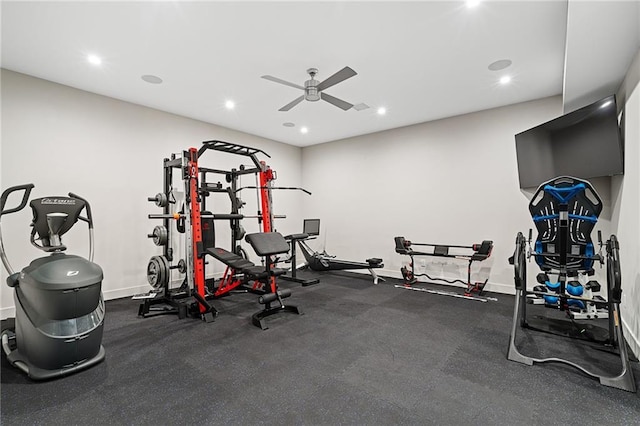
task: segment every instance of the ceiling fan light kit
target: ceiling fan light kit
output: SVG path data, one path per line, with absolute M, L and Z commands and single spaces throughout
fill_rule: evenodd
M 319 71 L 315 68 L 309 68 L 307 71 L 311 78 L 304 82 L 304 87 L 269 75 L 263 75 L 262 78 L 271 81 L 299 89 L 304 90 L 305 93 L 278 110 L 281 111 L 288 111 L 295 106 L 304 100 L 314 102 L 321 99 L 346 111 L 352 108 L 353 104 L 337 98 L 322 91 L 358 74 L 354 70 L 347 66 L 321 82 L 314 78 Z

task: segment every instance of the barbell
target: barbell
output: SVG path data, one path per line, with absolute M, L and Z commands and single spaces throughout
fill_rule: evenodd
M 226 220 L 239 220 L 247 218 L 253 218 L 260 219 L 263 217 L 259 215 L 228 214 L 200 214 L 201 219 Z M 171 219 L 178 220 L 186 217 L 186 214 L 177 212 L 172 214 L 149 214 L 148 217 L 150 219 Z M 276 219 L 282 219 L 286 218 L 286 215 L 274 215 L 273 218 Z

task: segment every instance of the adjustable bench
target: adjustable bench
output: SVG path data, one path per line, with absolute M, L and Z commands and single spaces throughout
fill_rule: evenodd
M 291 296 L 291 290 L 287 289 L 283 290 L 278 290 L 276 281 L 276 277 L 280 276 L 286 273 L 286 269 L 274 268 L 275 261 L 271 258 L 274 255 L 287 253 L 289 250 L 289 245 L 282 235 L 277 232 L 269 232 L 267 233 L 255 233 L 246 235 L 245 239 L 252 247 L 258 255 L 265 258 L 265 267 L 267 289 L 271 291 L 259 298 L 259 303 L 264 304 L 265 308 L 261 311 L 256 313 L 252 316 L 252 323 L 264 330 L 268 328 L 264 320 L 266 317 L 283 312 L 288 312 L 300 315 L 301 311 L 295 305 L 284 305 L 283 299 Z M 270 305 L 277 300 L 277 306 L 273 307 Z
M 268 233 L 256 233 L 246 235 L 245 239 L 258 255 L 265 258 L 265 267 L 259 266 L 241 256 L 221 248 L 209 248 L 205 252 L 226 265 L 228 269 L 214 295 L 219 296 L 242 284 L 246 284 L 251 281 L 261 284 L 264 294 L 258 299 L 259 303 L 265 305 L 265 308 L 252 316 L 252 323 L 264 330 L 268 328 L 264 320 L 268 316 L 283 312 L 301 313 L 297 307 L 292 305 L 285 305 L 281 300 L 291 295 L 291 290 L 278 290 L 275 278 L 286 273 L 285 269 L 273 267 L 274 262 L 270 256 L 289 252 L 289 245 L 282 235 L 276 232 Z M 272 307 L 271 303 L 278 301 L 279 306 Z M 252 290 L 257 291 L 258 287 L 254 285 Z M 239 273 L 243 277 L 238 277 Z
M 257 266 L 252 262 L 234 253 L 228 251 L 222 248 L 208 248 L 206 253 L 238 272 L 244 275 L 247 280 L 260 280 L 265 279 L 269 276 L 263 267 Z

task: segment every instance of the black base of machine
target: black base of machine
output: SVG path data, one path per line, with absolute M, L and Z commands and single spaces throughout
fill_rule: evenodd
M 260 327 L 263 331 L 269 328 L 266 323 L 265 319 L 270 316 L 281 313 L 287 312 L 299 315 L 303 314 L 297 306 L 291 305 L 285 305 L 271 308 L 266 308 L 252 315 L 252 322 L 254 326 Z
M 280 278 L 287 281 L 299 283 L 300 284 L 304 287 L 304 286 L 308 286 L 316 284 L 320 282 L 320 280 L 316 278 L 304 279 L 296 276 L 295 270 L 295 266 L 292 266 L 292 274 L 291 276 L 285 275 L 281 276 Z
M 1 337 L 2 347 L 10 364 L 26 373 L 29 378 L 33 380 L 40 381 L 49 380 L 66 376 L 76 373 L 89 368 L 101 362 L 105 359 L 105 348 L 101 345 L 99 346 L 98 353 L 93 357 L 79 361 L 77 363 L 54 369 L 46 369 L 33 365 L 25 355 L 21 353 L 16 344 L 15 328 L 2 330 Z
M 295 282 L 300 284 L 303 286 L 307 286 L 319 283 L 319 279 L 315 278 L 305 279 L 297 277 L 297 269 L 296 242 L 303 241 L 308 238 L 308 234 L 304 233 L 299 234 L 293 234 L 285 236 L 285 238 L 288 242 L 289 240 L 291 257 L 289 260 L 291 265 L 290 275 L 282 275 L 281 278 L 287 281 Z
M 262 296 L 258 299 L 258 303 L 266 305 L 264 309 L 252 315 L 252 324 L 264 330 L 269 329 L 265 321 L 264 321 L 266 317 L 286 312 L 301 315 L 303 314 L 297 306 L 284 304 L 283 299 L 291 296 L 291 290 L 287 289 L 279 290 L 274 293 L 268 293 Z M 272 303 L 277 303 L 276 307 L 272 307 Z

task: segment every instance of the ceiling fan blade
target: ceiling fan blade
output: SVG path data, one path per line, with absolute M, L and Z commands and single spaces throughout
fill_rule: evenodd
M 294 83 L 288 82 L 279 78 L 268 75 L 262 75 L 261 78 L 285 85 L 304 90 L 306 89 L 302 86 L 298 85 Z
M 347 110 L 353 107 L 353 105 L 347 102 L 322 92 L 321 95 L 320 93 L 322 99 L 346 111 Z
M 346 67 L 342 69 L 318 84 L 316 90 L 321 91 L 328 88 L 358 74 L 355 71 L 349 67 Z
M 288 104 L 279 109 L 279 111 L 288 111 L 292 108 L 298 104 L 303 100 L 304 100 L 304 95 L 301 95 L 301 96 L 297 98 Z

